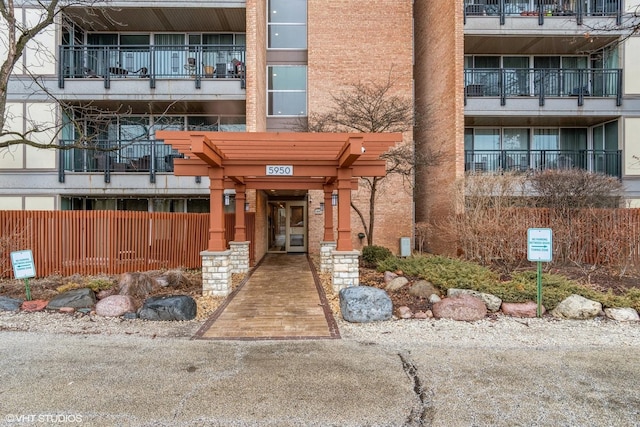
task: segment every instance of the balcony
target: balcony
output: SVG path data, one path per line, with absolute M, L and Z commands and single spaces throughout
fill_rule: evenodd
M 155 88 L 157 79 L 192 79 L 196 88 L 200 90 L 203 79 L 234 79 L 240 81 L 241 88 L 245 88 L 245 63 L 246 51 L 244 45 L 147 45 L 143 46 L 121 45 L 85 45 L 81 46 L 59 46 L 59 56 L 58 85 L 62 90 L 67 79 L 102 79 L 106 89 L 110 88 L 111 81 L 115 79 L 142 79 L 148 82 L 150 88 Z
M 585 17 L 612 17 L 616 19 L 616 24 L 620 25 L 622 20 L 623 4 L 622 0 L 588 0 L 584 1 L 578 0 L 464 0 L 464 19 L 466 24 L 467 17 L 484 16 L 500 17 L 500 24 L 504 26 L 506 17 L 535 17 L 542 26 L 547 18 L 560 16 L 574 20 L 581 26 Z
M 571 97 L 576 99 L 577 105 L 583 106 L 585 98 L 595 97 L 604 98 L 615 98 L 617 107 L 622 104 L 622 69 L 480 69 L 465 69 L 465 106 L 468 97 L 499 97 L 501 105 L 505 105 L 508 98 L 515 98 L 525 96 L 538 98 L 540 106 L 544 106 L 546 98 L 553 98 Z
M 64 182 L 65 174 L 69 172 L 92 173 L 104 174 L 104 181 L 109 184 L 112 173 L 127 173 L 148 174 L 151 183 L 155 183 L 156 173 L 173 173 L 173 159 L 184 156 L 161 141 L 150 140 L 146 141 L 137 140 L 133 141 L 91 141 L 97 149 L 84 148 L 61 150 L 59 169 L 59 182 Z M 61 145 L 71 146 L 76 143 L 73 141 L 60 141 Z
M 566 169 L 577 168 L 622 178 L 621 151 L 589 150 L 465 150 L 465 171 L 475 173 L 511 171 L 524 172 L 534 170 L 557 169 Z

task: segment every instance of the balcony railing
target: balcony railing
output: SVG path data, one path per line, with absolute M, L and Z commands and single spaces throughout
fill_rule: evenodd
M 575 24 L 582 25 L 584 17 L 615 17 L 617 25 L 622 23 L 623 0 L 464 0 L 464 16 L 465 24 L 467 16 L 496 16 L 500 18 L 500 24 L 505 25 L 505 17 L 510 16 L 535 17 L 538 21 L 539 25 L 543 25 L 546 18 L 558 16 L 577 20 Z
M 64 182 L 66 172 L 83 172 L 104 174 L 104 182 L 110 182 L 112 172 L 123 173 L 144 173 L 149 174 L 151 184 L 155 183 L 156 173 L 173 173 L 173 159 L 185 157 L 161 141 L 150 140 L 120 141 L 105 141 L 91 141 L 92 146 L 97 148 L 73 148 L 60 151 L 59 181 Z M 73 146 L 75 141 L 60 141 L 61 146 Z
M 201 88 L 201 79 L 226 78 L 240 79 L 242 89 L 245 81 L 245 57 L 246 51 L 244 45 L 147 45 L 141 46 L 86 45 L 82 46 L 59 46 L 59 87 L 64 89 L 65 79 L 92 78 L 104 79 L 104 87 L 109 88 L 111 79 L 138 78 L 147 79 L 151 88 L 155 88 L 156 79 L 193 79 L 197 88 Z
M 620 178 L 622 177 L 621 154 L 620 150 L 611 151 L 607 150 L 465 150 L 465 171 L 474 172 L 528 171 L 533 170 L 577 168 L 594 172 L 602 173 Z
M 616 105 L 622 105 L 622 69 L 483 69 L 475 68 L 473 69 L 465 69 L 465 104 L 467 97 L 487 96 L 500 97 L 501 105 L 505 105 L 506 99 L 523 96 L 533 96 L 538 97 L 540 106 L 544 105 L 546 98 L 557 97 L 575 97 L 579 106 L 583 105 L 585 97 L 599 97 L 616 98 Z

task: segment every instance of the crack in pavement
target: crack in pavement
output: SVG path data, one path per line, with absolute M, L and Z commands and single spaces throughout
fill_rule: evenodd
M 424 388 L 423 384 L 418 374 L 418 369 L 411 359 L 409 354 L 403 353 L 398 353 L 403 369 L 409 378 L 413 383 L 413 391 L 417 399 L 417 403 L 412 409 L 406 420 L 406 426 L 415 426 L 422 427 L 432 425 L 435 412 L 432 402 L 433 396 L 433 390 Z

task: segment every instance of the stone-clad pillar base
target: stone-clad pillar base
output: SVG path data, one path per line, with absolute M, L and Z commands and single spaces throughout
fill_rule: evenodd
M 231 258 L 231 273 L 248 273 L 249 271 L 250 258 L 249 253 L 249 248 L 250 242 L 246 241 L 244 242 L 229 242 L 231 254 L 230 256 Z
M 356 250 L 350 251 L 332 251 L 332 284 L 334 292 L 338 293 L 341 289 L 353 286 L 359 286 L 359 257 L 360 253 Z
M 204 251 L 200 253 L 202 260 L 202 283 L 204 296 L 227 296 L 231 291 L 232 278 L 231 263 L 231 250 L 217 252 L 209 251 Z
M 321 247 L 320 248 L 320 273 L 328 273 L 332 272 L 332 253 L 336 248 L 336 241 L 325 241 L 320 243 Z

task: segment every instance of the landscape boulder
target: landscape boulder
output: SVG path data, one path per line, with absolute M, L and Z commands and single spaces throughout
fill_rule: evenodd
M 413 296 L 424 298 L 428 298 L 432 295 L 439 295 L 439 289 L 434 286 L 433 284 L 426 280 L 419 280 L 410 287 L 408 293 Z
M 407 278 L 400 276 L 393 279 L 385 286 L 385 290 L 391 292 L 397 291 L 406 286 L 409 282 Z
M 526 318 L 530 318 L 537 317 L 537 302 L 528 301 L 523 303 L 511 303 L 503 302 L 501 307 L 501 311 L 506 315 L 514 317 Z M 546 310 L 545 310 L 544 306 L 541 306 L 541 314 L 544 314 Z
M 606 308 L 604 311 L 606 316 L 612 320 L 621 321 L 640 321 L 640 317 L 638 313 L 635 309 L 628 307 L 624 308 Z
M 389 271 L 385 271 L 384 274 L 384 281 L 386 285 L 394 279 L 398 277 L 399 276 L 395 273 Z
M 347 321 L 357 323 L 363 323 L 377 321 L 391 320 L 393 307 L 392 302 L 389 296 L 384 290 L 373 287 L 365 286 L 355 286 L 341 289 L 339 293 L 339 297 L 340 307 L 343 318 Z
M 405 306 L 402 306 L 397 309 L 397 314 L 399 318 L 404 319 L 409 319 L 413 317 L 413 313 L 409 307 Z
M 96 304 L 96 299 L 94 291 L 88 288 L 81 288 L 79 289 L 74 289 L 57 295 L 49 301 L 46 308 L 50 310 L 58 310 L 64 307 L 71 307 L 75 309 L 92 307 Z
M 481 299 L 465 294 L 461 294 L 456 296 L 444 298 L 439 302 L 433 304 L 432 311 L 435 318 L 441 318 L 462 321 L 474 321 L 483 319 L 487 313 L 487 308 L 485 304 Z
M 191 320 L 195 318 L 197 313 L 197 305 L 194 299 L 186 295 L 171 295 L 167 296 L 151 297 L 146 299 L 138 312 L 139 318 L 146 320 L 178 321 Z
M 102 299 L 97 302 L 95 309 L 97 315 L 105 317 L 119 317 L 128 312 L 134 312 L 136 309 L 134 300 L 130 296 L 124 295 L 112 295 Z
M 173 270 L 169 270 L 157 277 L 155 277 L 155 280 L 160 287 L 169 287 L 176 288 L 187 287 L 191 286 L 191 282 L 185 272 L 179 269 L 175 269 Z
M 486 293 L 479 292 L 474 290 L 465 289 L 449 288 L 446 294 L 450 297 L 459 295 L 464 294 L 481 299 L 485 304 L 488 310 L 492 312 L 496 312 L 500 309 L 502 302 L 500 298 L 494 295 Z
M 19 311 L 23 300 L 9 297 L 5 296 L 0 296 L 0 311 L 11 311 L 15 312 Z
M 21 310 L 27 312 L 37 312 L 42 311 L 47 307 L 48 301 L 39 299 L 38 300 L 24 301 L 21 306 Z
M 149 296 L 155 288 L 159 288 L 159 286 L 152 277 L 145 273 L 134 272 L 136 273 L 126 273 L 122 275 L 118 284 L 118 294 L 123 295 L 127 295 L 135 299 L 143 300 Z
M 602 307 L 601 303 L 594 301 L 588 299 L 576 294 L 572 294 L 557 305 L 551 312 L 554 317 L 568 319 L 590 319 L 600 315 L 602 311 Z

